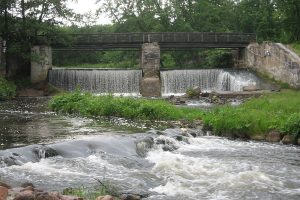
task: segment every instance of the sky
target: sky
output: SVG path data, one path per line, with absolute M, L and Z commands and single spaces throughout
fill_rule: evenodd
M 91 11 L 94 14 L 98 7 L 99 8 L 101 4 L 95 4 L 96 0 L 77 0 L 77 3 L 69 1 L 68 3 L 68 7 L 74 10 L 76 13 L 83 14 Z M 110 24 L 111 22 L 111 21 L 107 16 L 103 15 L 102 15 L 98 17 L 97 23 L 100 24 Z

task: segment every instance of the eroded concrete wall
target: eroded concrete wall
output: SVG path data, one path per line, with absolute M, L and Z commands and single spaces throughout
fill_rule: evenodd
M 48 72 L 52 67 L 52 48 L 49 46 L 34 46 L 31 51 L 31 58 L 32 56 L 31 63 L 31 82 L 34 83 L 42 82 L 47 80 Z
M 147 97 L 160 97 L 161 95 L 161 88 L 160 73 L 159 68 L 160 70 L 160 48 L 158 44 L 156 43 L 146 43 L 142 45 L 140 63 L 142 70 L 143 75 L 142 80 L 140 86 L 140 92 L 142 96 Z
M 285 46 L 280 43 L 270 43 L 264 42 L 266 43 L 260 44 L 254 43 L 249 45 L 245 50 L 244 55 L 244 62 L 245 66 L 263 74 L 265 74 L 279 81 L 287 83 L 291 86 L 295 88 L 300 88 L 300 60 L 299 56 Z

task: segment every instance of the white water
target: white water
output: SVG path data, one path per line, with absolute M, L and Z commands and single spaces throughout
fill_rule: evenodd
M 295 147 L 284 147 L 276 145 L 261 143 L 230 141 L 224 138 L 210 137 L 200 137 L 198 138 L 190 138 L 190 144 L 181 144 L 179 149 L 173 152 L 167 152 L 160 149 L 155 150 L 149 153 L 147 159 L 151 162 L 155 164 L 151 172 L 163 179 L 165 184 L 149 189 L 160 194 L 162 199 L 172 196 L 175 199 L 296 199 L 300 197 L 300 179 L 299 166 L 299 150 Z M 282 152 L 283 148 L 288 148 L 287 152 Z M 155 199 L 154 197 L 149 199 Z
M 60 156 L 43 159 L 38 162 L 28 162 L 21 165 L 8 166 L 0 168 L 0 173 L 2 180 L 6 180 L 13 184 L 29 181 L 40 187 L 48 189 L 60 189 L 66 187 L 92 186 L 98 183 L 94 179 L 107 180 L 125 191 L 150 194 L 148 200 L 170 200 L 227 199 L 288 199 L 295 200 L 300 198 L 300 149 L 292 146 L 285 146 L 250 142 L 232 141 L 222 138 L 207 136 L 188 139 L 189 143 L 181 142 L 167 136 L 158 136 L 157 139 L 163 139 L 180 148 L 172 152 L 162 150 L 161 145 L 156 145 L 147 155 L 145 159 L 138 156 L 135 151 L 135 138 L 144 137 L 139 134 L 123 136 L 103 133 L 105 135 L 93 136 L 80 136 L 68 141 L 50 145 L 59 152 Z M 176 133 L 180 130 L 170 129 L 169 132 Z
M 244 86 L 255 85 L 259 85 L 260 81 L 253 73 L 246 71 L 231 70 L 217 69 L 205 69 L 201 70 L 175 70 L 161 71 L 162 88 L 162 92 L 163 96 L 167 96 L 176 94 L 181 95 L 185 93 L 187 89 L 192 88 L 196 86 L 200 87 L 202 91 L 242 91 Z
M 78 69 L 80 70 L 68 69 L 54 69 L 49 71 L 49 83 L 57 87 L 70 91 L 74 90 L 78 87 L 85 91 L 90 91 L 94 93 L 109 93 L 130 94 L 137 95 L 139 92 L 139 84 L 141 77 L 141 70 L 86 70 Z

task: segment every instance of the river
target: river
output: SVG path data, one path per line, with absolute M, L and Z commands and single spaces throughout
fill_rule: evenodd
M 47 111 L 47 98 L 22 98 L 7 102 L 0 102 L 0 180 L 19 187 L 23 182 L 30 182 L 39 188 L 50 190 L 61 190 L 68 187 L 93 187 L 99 184 L 97 180 L 106 181 L 113 185 L 123 192 L 137 193 L 145 195 L 147 200 L 161 200 L 238 199 L 300 199 L 300 147 L 260 142 L 251 142 L 232 140 L 208 135 L 199 130 L 190 130 L 175 128 L 162 130 L 150 129 L 138 124 L 115 119 L 111 122 L 103 119 L 90 119 L 60 115 Z M 197 132 L 197 137 L 189 136 L 188 131 Z

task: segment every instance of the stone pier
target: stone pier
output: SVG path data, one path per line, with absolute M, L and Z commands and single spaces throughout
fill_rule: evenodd
M 142 45 L 140 62 L 142 71 L 142 80 L 140 86 L 140 92 L 143 97 L 160 97 L 161 95 L 161 91 L 160 70 L 160 48 L 158 44 L 159 43 L 146 43 Z
M 43 82 L 47 80 L 48 72 L 52 67 L 52 48 L 49 46 L 34 46 L 31 51 L 31 82 L 34 83 Z

